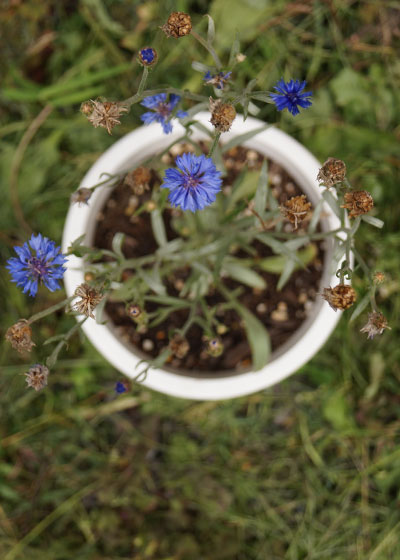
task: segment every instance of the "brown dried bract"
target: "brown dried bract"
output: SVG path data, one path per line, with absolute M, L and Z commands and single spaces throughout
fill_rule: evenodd
M 71 307 L 80 314 L 85 315 L 94 319 L 93 311 L 103 298 L 103 295 L 99 291 L 85 283 L 83 283 L 76 288 L 74 295 L 81 298 Z
M 190 15 L 183 12 L 172 12 L 168 18 L 167 23 L 162 26 L 161 28 L 169 38 L 170 37 L 179 38 L 187 35 L 191 33 L 192 27 L 191 19 Z
M 374 206 L 374 202 L 372 197 L 369 192 L 365 191 L 352 191 L 344 194 L 344 199 L 345 203 L 341 207 L 349 210 L 349 217 L 352 218 L 368 213 Z
M 130 172 L 125 176 L 124 180 L 124 184 L 130 187 L 135 195 L 140 196 L 147 190 L 149 189 L 149 185 L 151 178 L 151 172 L 148 168 L 144 167 L 139 167 L 134 170 Z
M 31 367 L 27 373 L 25 373 L 27 383 L 28 387 L 32 387 L 36 392 L 44 388 L 47 384 L 48 376 L 50 372 L 48 368 L 41 364 L 36 364 Z
M 348 308 L 354 304 L 357 298 L 357 295 L 354 289 L 350 285 L 340 284 L 333 288 L 329 287 L 324 289 L 322 296 L 329 304 L 334 311 L 337 311 L 337 309 L 344 310 Z
M 223 103 L 219 100 L 215 100 L 212 98 L 210 98 L 210 110 L 212 114 L 210 122 L 214 126 L 217 131 L 221 132 L 225 132 L 229 131 L 234 120 L 236 116 L 236 111 L 233 105 Z
M 368 314 L 368 321 L 360 331 L 360 332 L 368 334 L 367 338 L 373 340 L 374 336 L 382 334 L 385 329 L 390 329 L 387 320 L 383 314 L 379 312 L 373 312 Z
M 294 229 L 297 229 L 298 223 L 306 218 L 311 208 L 311 203 L 307 201 L 306 195 L 302 195 L 296 196 L 289 199 L 280 209 L 283 215 L 294 225 Z
M 74 204 L 75 203 L 79 205 L 80 206 L 83 204 L 88 204 L 88 202 L 92 195 L 93 191 L 94 190 L 87 188 L 83 187 L 72 193 L 72 194 L 70 198 L 70 202 Z
M 346 173 L 346 166 L 344 162 L 338 159 L 330 157 L 323 165 L 319 171 L 317 178 L 318 182 L 322 183 L 329 188 L 335 184 L 341 182 L 345 179 Z
M 7 341 L 11 343 L 12 347 L 21 353 L 30 352 L 35 344 L 31 339 L 32 331 L 30 325 L 26 319 L 21 319 L 9 328 L 6 332 L 5 337 Z
M 86 118 L 92 123 L 95 128 L 100 127 L 106 128 L 109 134 L 111 134 L 112 128 L 119 124 L 120 124 L 120 115 L 129 111 L 128 107 L 120 103 L 112 102 L 90 101 L 93 105 L 93 112 Z

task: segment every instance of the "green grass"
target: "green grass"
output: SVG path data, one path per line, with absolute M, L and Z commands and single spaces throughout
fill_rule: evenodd
M 137 106 L 110 138 L 103 129 L 94 130 L 77 111 L 81 100 L 99 95 L 116 99 L 128 97 L 138 85 L 141 69 L 131 60 L 137 48 L 150 43 L 158 49 L 160 62 L 152 74 L 150 85 L 162 83 L 201 90 L 201 75 L 191 70 L 187 60 L 208 60 L 191 39 L 167 41 L 158 28 L 171 10 L 191 11 L 197 30 L 204 32 L 206 23 L 200 14 L 211 13 L 223 35 L 218 45 L 226 58 L 235 29 L 239 29 L 247 58 L 237 69 L 242 82 L 257 76 L 259 89 L 270 89 L 280 76 L 306 78 L 315 93 L 313 106 L 298 117 L 279 115 L 281 126 L 305 144 L 322 162 L 331 155 L 345 160 L 352 183 L 373 193 L 377 215 L 387 223 L 382 231 L 362 226 L 359 248 L 372 266 L 387 273 L 387 282 L 379 289 L 378 302 L 393 328 L 371 342 L 359 333 L 364 317 L 349 326 L 344 318 L 324 349 L 294 377 L 278 386 L 246 398 L 220 403 L 195 403 L 166 397 L 136 386 L 130 395 L 115 398 L 112 387 L 119 375 L 85 342 L 75 336 L 52 375 L 49 389 L 38 394 L 24 389 L 25 362 L 4 343 L 1 350 L 0 401 L 0 555 L 1 559 L 64 560 L 76 559 L 233 560 L 397 560 L 400 556 L 400 351 L 398 347 L 400 216 L 399 174 L 400 63 L 398 59 L 399 4 L 390 0 L 275 2 L 240 0 L 227 0 L 147 2 L 108 0 L 69 2 L 26 0 L 0 12 L 0 39 L 3 74 L 0 96 L 1 262 L 10 257 L 14 243 L 25 240 L 31 229 L 59 241 L 70 194 L 88 168 L 111 143 L 140 123 Z M 0 280 L 1 334 L 14 322 L 60 300 L 62 295 L 43 292 L 34 300 L 23 297 L 2 267 Z M 40 322 L 32 362 L 43 360 L 42 342 L 72 325 L 74 320 L 61 314 Z M 270 118 L 272 107 L 260 104 L 260 118 Z M 28 143 L 26 132 L 32 122 L 40 125 Z M 360 297 L 367 288 L 363 280 L 354 279 Z

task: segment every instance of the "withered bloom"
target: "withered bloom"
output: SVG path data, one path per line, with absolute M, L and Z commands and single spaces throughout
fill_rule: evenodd
M 179 38 L 187 35 L 191 33 L 192 28 L 191 19 L 190 15 L 183 12 L 172 12 L 168 18 L 167 23 L 162 26 L 161 28 L 169 38 L 170 37 Z
M 373 339 L 374 336 L 382 334 L 385 329 L 392 329 L 388 325 L 387 320 L 382 313 L 378 312 L 372 312 L 368 314 L 368 321 L 360 331 L 360 332 L 368 334 L 367 339 Z
M 329 287 L 324 289 L 322 296 L 329 304 L 334 311 L 337 311 L 337 309 L 344 310 L 348 308 L 354 304 L 357 298 L 355 290 L 349 285 L 339 284 L 333 288 Z
M 80 300 L 75 303 L 71 308 L 81 314 L 85 315 L 94 319 L 93 311 L 103 298 L 103 295 L 99 291 L 87 284 L 83 283 L 76 288 L 74 295 L 81 298 Z
M 30 352 L 35 344 L 31 339 L 32 331 L 30 325 L 26 319 L 20 319 L 19 321 L 10 327 L 7 331 L 5 335 L 6 340 L 11 343 L 12 347 L 21 353 Z
M 184 358 L 187 354 L 189 352 L 190 346 L 187 340 L 179 334 L 175 334 L 170 341 L 169 347 L 174 356 L 180 359 Z
M 138 196 L 143 195 L 144 191 L 149 190 L 149 183 L 151 179 L 151 172 L 148 168 L 144 167 L 139 167 L 134 170 L 130 172 L 125 176 L 124 180 L 124 184 L 130 187 L 134 193 L 134 194 Z
M 373 277 L 373 280 L 374 284 L 378 285 L 383 283 L 385 280 L 385 275 L 384 273 L 380 271 L 376 271 Z
M 214 126 L 217 131 L 222 132 L 226 132 L 230 130 L 232 123 L 236 116 L 236 111 L 233 105 L 222 103 L 221 100 L 215 100 L 212 98 L 210 98 L 210 110 L 212 114 L 210 122 Z
M 349 211 L 349 217 L 351 218 L 368 213 L 372 209 L 374 205 L 373 199 L 369 192 L 365 191 L 352 191 L 344 194 L 345 204 L 340 207 L 345 208 Z
M 96 129 L 99 126 L 107 129 L 108 133 L 111 134 L 112 128 L 120 123 L 119 119 L 122 113 L 128 113 L 128 107 L 120 103 L 113 102 L 90 101 L 93 105 L 93 112 L 87 117 Z
M 311 207 L 311 203 L 307 201 L 305 194 L 297 196 L 291 198 L 283 204 L 280 208 L 283 215 L 294 225 L 294 229 L 297 229 L 298 223 L 302 221 L 306 217 L 309 212 Z
M 72 193 L 72 194 L 70 198 L 70 202 L 74 204 L 76 203 L 80 206 L 83 204 L 88 204 L 88 202 L 92 195 L 93 191 L 94 190 L 87 188 L 83 187 Z
M 41 364 L 36 364 L 31 367 L 27 373 L 25 373 L 27 383 L 28 387 L 32 387 L 36 392 L 44 388 L 47 384 L 48 376 L 50 372 L 48 368 Z
M 335 184 L 344 181 L 346 174 L 346 166 L 344 162 L 338 159 L 330 157 L 323 165 L 318 174 L 317 177 L 318 182 L 322 183 L 329 188 Z

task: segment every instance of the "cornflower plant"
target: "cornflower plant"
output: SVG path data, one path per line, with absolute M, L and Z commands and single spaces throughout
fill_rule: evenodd
M 111 249 L 87 247 L 78 238 L 64 256 L 56 244 L 39 233 L 15 250 L 17 256 L 9 259 L 7 266 L 12 280 L 33 298 L 42 285 L 52 291 L 58 290 L 71 254 L 85 258 L 85 282 L 76 287 L 74 295 L 26 319 L 21 319 L 7 330 L 6 338 L 17 351 L 27 355 L 34 347 L 31 325 L 60 308 L 82 317 L 66 334 L 57 335 L 45 343 L 58 343 L 43 364 L 33 364 L 25 375 L 28 386 L 36 390 L 44 389 L 62 348 L 86 320 L 103 321 L 103 311 L 108 301 L 123 302 L 126 313 L 140 334 L 160 324 L 175 312 L 186 311 L 182 324 L 169 331 L 162 350 L 137 376 L 141 380 L 151 366 L 159 366 L 175 358 L 183 359 L 191 350 L 187 335 L 194 324 L 201 329 L 204 352 L 214 359 L 224 354 L 224 335 L 233 327 L 219 320 L 222 312 L 235 312 L 242 322 L 251 349 L 253 370 L 264 367 L 269 355 L 268 332 L 263 324 L 240 300 L 246 286 L 257 291 L 268 290 L 262 272 L 278 274 L 277 289 L 281 291 L 296 269 L 307 267 L 316 256 L 316 243 L 329 240 L 334 242 L 334 261 L 343 263 L 337 270 L 338 285 L 325 287 L 321 295 L 335 311 L 355 307 L 349 319 L 354 320 L 370 305 L 367 323 L 361 330 L 370 339 L 391 327 L 376 305 L 375 288 L 384 281 L 384 273 L 371 271 L 357 249 L 354 239 L 362 222 L 380 228 L 383 222 L 369 214 L 373 207 L 373 199 L 367 191 L 355 191 L 349 183 L 344 162 L 330 156 L 320 170 L 317 178 L 322 189 L 322 199 L 313 209 L 304 194 L 293 196 L 279 205 L 269 182 L 266 159 L 260 166 L 253 188 L 249 189 L 246 180 L 254 171 L 245 170 L 240 173 L 232 189 L 221 189 L 226 173 L 223 156 L 259 131 L 248 133 L 226 143 L 219 140 L 230 128 L 239 110 L 245 118 L 260 103 L 268 103 L 278 111 L 288 111 L 294 117 L 312 104 L 312 92 L 307 90 L 305 80 L 280 78 L 272 92 L 255 90 L 256 79 L 240 89 L 235 82 L 235 67 L 245 59 L 237 38 L 224 65 L 214 48 L 215 24 L 209 15 L 207 38 L 193 30 L 190 15 L 174 11 L 162 28 L 169 40 L 196 40 L 209 54 L 213 64 L 192 63 L 193 70 L 203 73 L 202 82 L 208 93 L 201 94 L 169 87 L 146 89 L 148 79 L 160 57 L 149 45 L 139 50 L 137 60 L 143 69 L 138 91 L 123 101 L 89 100 L 81 104 L 81 111 L 93 126 L 105 128 L 110 134 L 136 103 L 148 110 L 140 116 L 144 124 L 159 123 L 164 133 L 169 134 L 178 118 L 186 131 L 162 153 L 154 156 L 124 175 L 109 175 L 91 188 L 80 188 L 71 195 L 71 204 L 89 204 L 93 191 L 106 184 L 121 185 L 133 191 L 125 214 L 134 219 L 147 212 L 158 248 L 153 254 L 128 259 L 123 252 L 124 234 L 119 232 L 114 235 Z M 340 220 L 340 227 L 323 233 L 317 226 L 326 202 Z M 349 283 L 356 270 L 363 273 L 370 281 L 368 292 L 357 304 L 357 294 Z M 212 133 L 196 121 L 196 114 L 209 107 L 211 115 Z M 154 180 L 172 151 L 177 155 L 174 165 L 164 169 L 162 183 Z M 209 135 L 209 142 L 198 143 L 192 137 L 196 127 Z M 268 247 L 275 255 L 261 258 L 255 249 L 255 243 Z M 168 242 L 165 219 L 167 210 L 176 236 Z M 117 394 L 125 393 L 130 385 L 119 380 L 114 388 Z M 174 294 L 166 288 L 173 278 Z M 234 282 L 234 290 L 226 282 L 227 278 Z

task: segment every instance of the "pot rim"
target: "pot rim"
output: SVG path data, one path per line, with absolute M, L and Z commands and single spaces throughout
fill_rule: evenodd
M 271 355 L 271 360 L 259 371 L 236 372 L 197 377 L 160 368 L 149 370 L 145 379 L 141 383 L 147 387 L 172 396 L 200 400 L 218 400 L 242 396 L 267 388 L 294 373 L 312 357 L 326 341 L 340 319 L 341 311 L 335 313 L 320 297 L 314 304 L 308 316 L 290 338 Z M 119 173 L 131 169 L 153 154 L 164 149 L 183 134 L 184 129 L 179 122 L 174 121 L 174 131 L 166 136 L 158 123 L 142 126 L 121 138 L 103 153 L 86 174 L 78 188 L 89 187 L 99 182 L 102 173 Z M 289 135 L 271 126 L 240 144 L 258 151 L 279 163 L 294 177 L 314 205 L 323 198 L 316 177 L 321 166 L 317 159 L 303 146 Z M 112 327 L 89 320 L 84 323 L 82 327 L 86 335 L 99 352 L 117 369 L 132 379 L 138 376 L 137 366 L 142 358 L 134 353 L 134 348 L 119 340 Z M 79 206 L 71 203 L 67 216 L 62 237 L 62 251 L 66 252 L 72 241 L 83 235 L 85 244 L 91 243 L 95 228 L 95 217 L 113 188 L 106 184 L 93 192 L 89 205 Z M 64 278 L 67 295 L 71 297 L 78 285 L 84 282 L 83 259 L 70 255 Z M 238 114 L 229 133 L 224 133 L 222 141 L 227 142 L 236 136 L 265 126 L 263 121 L 250 117 L 245 120 Z M 330 270 L 333 253 L 331 242 L 325 251 L 324 267 L 320 287 L 337 283 L 337 277 Z M 327 204 L 323 202 L 322 230 L 333 229 L 341 225 L 338 218 Z M 209 112 L 201 112 L 195 116 L 201 124 L 212 130 Z M 193 135 L 196 139 L 206 139 L 207 135 L 203 132 L 196 130 Z

